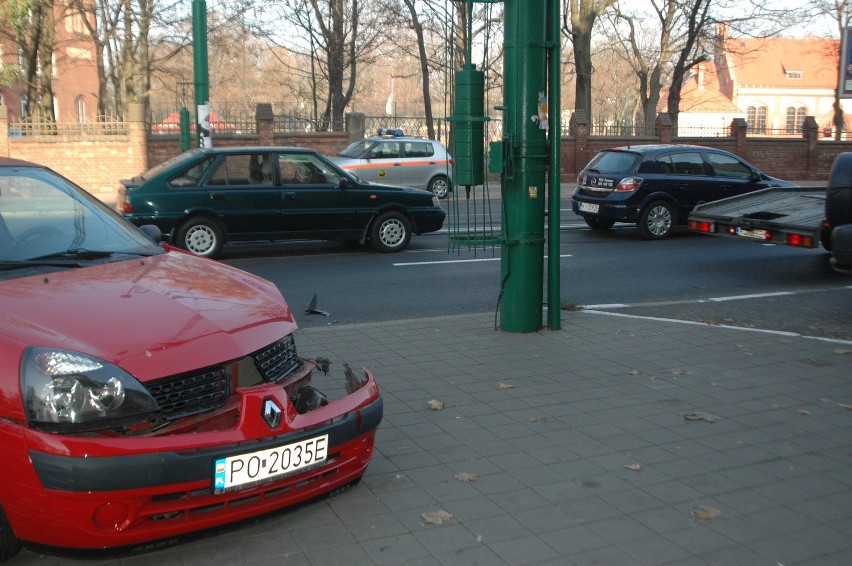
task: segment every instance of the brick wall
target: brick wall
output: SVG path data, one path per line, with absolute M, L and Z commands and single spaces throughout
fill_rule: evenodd
M 657 136 L 640 138 L 632 137 L 590 137 L 588 122 L 579 110 L 572 118 L 571 128 L 575 135 L 561 139 L 561 182 L 575 182 L 577 174 L 600 149 L 630 145 L 661 143 L 695 144 L 725 150 L 738 155 L 769 175 L 784 179 L 798 181 L 827 181 L 833 161 L 839 153 L 852 151 L 852 140 L 842 141 L 820 139 L 817 125 L 813 117 L 806 117 L 801 137 L 779 138 L 759 138 L 746 135 L 747 126 L 743 119 L 733 119 L 729 137 L 698 138 L 673 137 L 672 125 L 668 115 L 660 114 L 657 119 Z
M 67 134 L 27 136 L 9 136 L 6 107 L 0 105 L 0 155 L 31 161 L 45 165 L 65 176 L 108 204 L 114 204 L 120 179 L 134 176 L 147 168 L 147 159 L 145 139 L 145 126 L 140 105 L 131 105 L 128 114 L 126 134 L 94 135 L 76 136 Z

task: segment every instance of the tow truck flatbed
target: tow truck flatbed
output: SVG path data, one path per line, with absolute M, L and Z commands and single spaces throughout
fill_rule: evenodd
M 765 189 L 696 206 L 689 216 L 689 226 L 692 230 L 711 235 L 762 241 L 768 243 L 785 244 L 814 249 L 819 245 L 825 217 L 826 187 L 803 187 L 785 188 L 777 187 Z

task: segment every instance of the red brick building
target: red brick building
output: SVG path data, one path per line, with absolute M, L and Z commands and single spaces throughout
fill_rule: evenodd
M 56 20 L 53 57 L 53 80 L 54 108 L 58 122 L 82 122 L 95 121 L 97 114 L 97 98 L 98 84 L 94 45 L 89 36 L 82 15 L 78 13 L 71 13 L 65 1 L 54 1 L 54 15 Z M 0 104 L 7 106 L 9 122 L 19 122 L 25 109 L 26 86 L 22 81 L 9 87 L 0 87 Z M 22 62 L 19 48 L 9 37 L 9 33 L 0 33 L 0 65 L 15 65 L 20 66 Z

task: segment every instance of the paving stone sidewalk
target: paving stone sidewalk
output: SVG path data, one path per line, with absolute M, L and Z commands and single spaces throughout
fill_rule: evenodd
M 72 560 L 26 549 L 9 564 L 277 564 L 300 565 L 497 564 L 620 565 L 706 564 L 737 565 L 852 564 L 852 342 L 588 312 L 565 312 L 562 330 L 513 335 L 496 329 L 493 313 L 303 329 L 296 336 L 301 355 L 328 357 L 337 372 L 343 363 L 371 368 L 384 394 L 385 410 L 373 460 L 362 482 L 347 492 L 208 537 L 147 554 L 103 560 Z

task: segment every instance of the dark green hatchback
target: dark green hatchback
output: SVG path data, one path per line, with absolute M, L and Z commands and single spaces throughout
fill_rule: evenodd
M 187 151 L 129 180 L 123 180 L 116 206 L 118 211 L 136 225 L 155 224 L 177 246 L 200 256 L 216 257 L 226 242 L 267 241 L 294 239 L 350 240 L 370 243 L 378 252 L 394 252 L 406 249 L 412 235 L 441 230 L 446 215 L 437 198 L 429 191 L 365 183 L 339 168 L 314 150 L 291 147 L 230 147 L 226 148 L 200 148 Z

